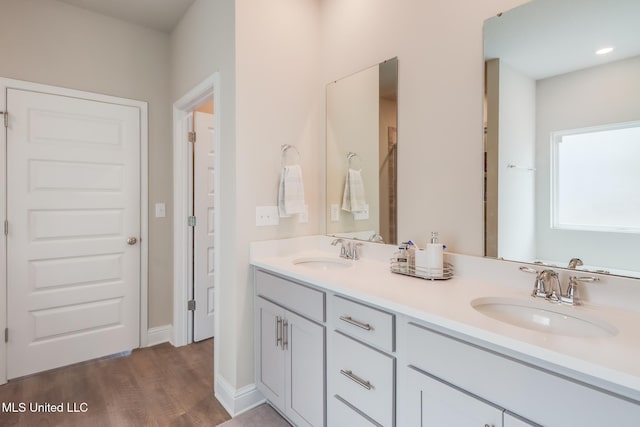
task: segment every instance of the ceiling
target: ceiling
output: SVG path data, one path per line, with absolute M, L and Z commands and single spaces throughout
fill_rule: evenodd
M 172 31 L 189 7 L 193 4 L 195 0 L 57 0 L 62 2 L 88 10 L 149 28 L 168 33 Z
M 524 5 L 508 11 L 498 17 L 491 18 L 485 22 L 485 59 L 499 58 L 511 66 L 535 79 L 539 79 L 640 55 L 640 0 L 573 0 L 569 1 L 547 0 L 534 0 Z M 606 46 L 614 46 L 616 50 L 606 55 L 595 55 L 595 51 Z

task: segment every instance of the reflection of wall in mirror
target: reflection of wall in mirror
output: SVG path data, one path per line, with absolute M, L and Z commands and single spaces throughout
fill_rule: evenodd
M 498 173 L 497 179 L 487 179 L 487 248 L 494 251 L 488 255 L 511 259 L 534 261 L 535 257 L 535 173 L 531 170 L 535 164 L 535 106 L 536 102 L 535 81 L 500 60 L 490 60 L 487 65 L 487 116 L 488 122 L 487 139 L 487 158 L 491 165 L 487 168 Z
M 328 209 L 327 218 L 331 218 L 331 204 L 338 204 L 341 208 L 347 170 L 349 165 L 347 159 L 348 152 L 354 152 L 359 156 L 352 158 L 352 168 L 361 170 L 366 202 L 369 206 L 369 220 L 355 220 L 353 214 L 340 209 L 339 221 L 327 221 L 327 233 L 331 234 L 369 230 L 378 230 L 379 218 L 378 150 L 379 132 L 379 72 L 378 65 L 327 85 L 327 191 Z
M 640 94 L 640 56 L 537 81 L 537 109 L 536 198 L 537 258 L 556 261 L 561 265 L 573 257 L 579 257 L 587 264 L 626 270 L 638 270 L 638 258 L 640 251 L 640 233 L 619 233 L 550 229 L 550 149 L 549 134 L 554 131 L 582 128 L 600 125 L 636 121 L 640 119 L 640 100 L 631 94 Z M 598 170 L 592 172 L 597 175 Z

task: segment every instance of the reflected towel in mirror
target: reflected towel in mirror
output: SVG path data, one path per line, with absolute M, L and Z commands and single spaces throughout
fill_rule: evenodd
M 348 171 L 345 182 L 344 194 L 343 195 L 342 210 L 349 212 L 360 212 L 366 210 L 366 203 L 363 182 L 360 170 L 355 170 L 350 168 Z
M 304 192 L 304 187 L 300 165 L 295 165 L 288 165 L 283 167 L 281 172 L 278 196 L 278 208 L 280 217 L 288 217 L 294 214 L 304 213 L 305 209 Z

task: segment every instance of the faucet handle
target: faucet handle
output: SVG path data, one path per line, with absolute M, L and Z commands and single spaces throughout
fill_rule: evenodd
M 567 290 L 566 295 L 561 297 L 561 302 L 572 305 L 579 305 L 579 299 L 577 295 L 577 287 L 578 283 L 583 282 L 595 282 L 601 280 L 597 277 L 593 276 L 570 276 Z
M 345 241 L 341 238 L 337 238 L 335 239 L 331 242 L 332 247 L 333 246 L 335 246 L 339 243 L 343 243 Z

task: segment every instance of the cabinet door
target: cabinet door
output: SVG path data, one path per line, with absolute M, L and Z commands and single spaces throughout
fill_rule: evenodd
M 286 367 L 286 382 L 290 389 L 287 396 L 285 414 L 298 426 L 307 426 L 320 427 L 325 426 L 325 327 L 310 321 L 287 311 L 286 316 L 285 345 L 287 362 Z
M 266 398 L 279 408 L 283 409 L 285 401 L 285 352 L 282 345 L 283 339 L 283 329 L 281 325 L 285 317 L 285 310 L 259 297 L 256 300 L 256 363 L 257 385 Z
M 505 411 L 503 421 L 503 427 L 539 427 L 539 425 L 525 420 L 523 418 L 517 417 Z
M 420 371 L 415 370 L 410 367 L 408 374 L 408 381 L 410 404 L 410 425 L 425 427 L 445 426 L 452 427 L 485 426 L 498 427 L 502 426 L 503 411 L 469 394 L 440 381 Z

